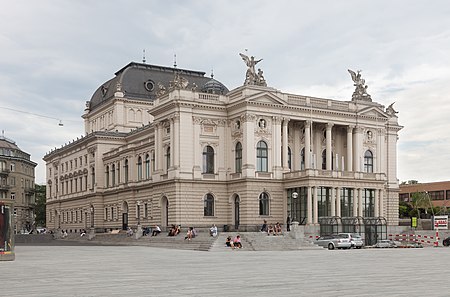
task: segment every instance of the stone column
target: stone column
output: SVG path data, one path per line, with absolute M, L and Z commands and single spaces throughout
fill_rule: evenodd
M 281 147 L 282 143 L 281 138 L 281 127 L 282 119 L 283 118 L 274 116 L 272 119 L 272 154 L 273 158 L 272 171 L 275 172 L 279 171 L 279 169 L 282 169 L 281 158 Z
M 346 171 L 352 171 L 353 169 L 353 162 L 352 164 L 353 158 L 353 137 L 352 139 L 353 131 L 353 126 L 347 126 L 347 157 L 346 155 L 347 161 L 347 166 Z
M 385 216 L 384 209 L 384 193 L 383 189 L 380 189 L 379 192 L 379 215 L 380 217 L 384 217 Z
M 155 123 L 155 168 L 158 172 L 162 171 L 162 124 L 161 122 L 160 122 Z
M 363 194 L 362 196 L 363 189 L 359 188 L 361 189 L 358 189 L 358 197 L 359 195 L 358 204 L 358 214 L 361 218 L 363 215 Z
M 287 170 L 289 169 L 288 160 L 288 126 L 289 120 L 288 118 L 284 118 L 283 120 L 282 129 L 282 144 L 283 166 L 283 170 Z
M 332 131 L 333 123 L 328 123 L 326 126 L 326 170 L 332 170 Z
M 175 138 L 174 131 L 174 119 L 172 118 L 169 119 L 170 129 L 170 164 L 169 168 L 167 168 L 168 171 L 170 167 L 171 168 L 173 168 L 174 162 L 174 157 L 175 147 L 174 142 Z
M 179 114 L 175 114 L 173 120 L 174 120 L 173 131 L 174 129 L 173 136 L 174 134 L 173 149 L 173 160 L 174 158 L 173 164 L 176 169 L 180 167 L 180 145 L 179 141 L 180 137 L 179 133 L 180 129 L 180 118 Z
M 193 139 L 193 151 L 194 157 L 193 155 L 194 160 L 193 169 L 194 178 L 197 179 L 201 178 L 202 169 L 201 162 L 201 152 L 200 145 L 201 123 L 201 118 L 194 118 L 193 121 L 194 126 L 193 131 L 194 132 Z
M 341 189 L 342 188 L 338 187 L 336 189 L 336 216 L 342 217 L 341 216 L 341 204 L 340 197 Z
M 254 140 L 255 130 L 255 126 L 256 116 L 253 114 L 249 114 L 247 113 L 241 116 L 241 122 L 243 126 L 243 132 L 242 145 L 243 149 L 242 154 L 242 177 L 255 177 L 256 148 Z
M 313 192 L 313 208 L 314 216 L 313 220 L 314 224 L 318 224 L 318 203 L 317 190 L 317 186 L 315 186 Z
M 312 168 L 311 151 L 311 128 L 312 124 L 311 121 L 305 121 L 305 169 L 310 169 Z
M 359 172 L 361 172 L 361 166 L 362 158 L 361 154 L 362 136 L 362 127 L 358 126 L 355 129 L 355 141 L 354 139 L 355 144 L 354 159 L 354 171 Z
M 312 224 L 313 221 L 312 218 L 313 213 L 312 208 L 312 190 L 310 186 L 308 186 L 307 189 L 307 223 L 308 225 Z
M 331 216 L 336 216 L 336 191 L 334 187 L 331 187 Z
M 374 191 L 375 196 L 374 199 L 375 200 L 374 203 L 374 215 L 375 217 L 379 217 L 379 191 L 380 190 L 376 189 Z
M 359 189 L 355 188 L 353 190 L 353 196 L 354 194 L 353 201 L 353 215 L 354 217 L 358 216 L 358 207 L 359 201 L 358 199 Z

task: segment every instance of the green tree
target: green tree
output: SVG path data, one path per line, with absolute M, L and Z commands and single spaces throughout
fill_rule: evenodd
M 427 194 L 428 193 L 422 192 L 416 192 L 411 195 L 411 202 L 413 209 L 413 213 L 417 215 L 418 218 L 420 218 L 420 210 L 423 209 L 425 213 L 427 213 L 429 206 L 430 208 L 431 203 Z
M 36 226 L 45 227 L 46 221 L 46 186 L 44 185 L 35 185 L 36 204 L 35 209 L 35 213 L 36 217 L 35 222 L 36 220 Z
M 411 205 L 407 202 L 401 201 L 399 203 L 399 217 L 402 218 L 406 218 L 410 217 L 411 212 L 413 209 Z

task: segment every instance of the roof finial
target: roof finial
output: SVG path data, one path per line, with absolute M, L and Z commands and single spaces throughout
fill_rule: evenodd
M 146 52 L 145 54 L 145 49 L 143 49 L 143 58 L 142 62 L 145 63 L 146 63 L 146 54 L 145 56 Z
M 176 57 L 176 52 L 174 55 L 174 68 L 178 67 L 177 66 Z
M 211 78 L 213 79 L 214 78 L 213 67 L 211 70 Z

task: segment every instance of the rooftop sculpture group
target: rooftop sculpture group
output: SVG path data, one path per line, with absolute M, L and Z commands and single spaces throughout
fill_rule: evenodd
M 358 70 L 357 73 L 349 69 L 348 70 L 348 71 L 351 75 L 353 82 L 354 82 L 355 90 L 352 95 L 352 100 L 357 100 L 372 101 L 370 96 L 367 92 L 368 85 L 365 85 L 365 80 L 361 78 L 361 70 Z
M 250 85 L 267 86 L 267 84 L 265 80 L 263 75 L 263 71 L 259 68 L 257 73 L 254 66 L 261 61 L 263 59 L 255 60 L 254 55 L 249 58 L 246 54 L 239 53 L 240 57 L 241 56 L 248 68 L 246 74 L 246 78 L 244 84 L 245 85 Z

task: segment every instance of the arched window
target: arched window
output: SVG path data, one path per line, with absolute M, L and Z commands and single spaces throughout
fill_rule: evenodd
M 322 170 L 326 170 L 327 167 L 325 166 L 327 165 L 326 162 L 326 150 L 327 149 L 323 150 L 322 155 Z
M 291 169 L 292 169 L 291 165 L 292 155 L 290 147 L 288 147 L 288 168 Z
M 364 155 L 364 172 L 369 173 L 373 173 L 373 155 L 371 151 L 369 150 L 367 150 Z
M 156 170 L 155 165 L 156 164 L 155 161 L 155 151 L 152 151 L 151 154 L 151 159 L 152 171 L 154 172 Z
M 268 170 L 268 151 L 267 144 L 263 141 L 259 141 L 257 145 L 257 171 L 262 172 L 267 172 Z
M 269 197 L 267 193 L 266 192 L 262 192 L 259 196 L 259 215 L 263 216 L 265 215 L 269 215 Z
M 129 172 L 128 169 L 129 171 L 128 159 L 125 159 L 124 164 L 124 182 L 127 183 L 128 181 L 129 176 Z
M 301 156 L 300 161 L 301 165 L 300 163 L 300 168 L 301 170 L 305 170 L 305 148 L 302 148 L 301 152 L 300 153 Z
M 111 185 L 114 186 L 115 184 L 115 164 L 112 164 L 111 167 Z
M 241 173 L 242 171 L 242 146 L 240 142 L 239 141 L 236 145 L 235 150 L 235 172 L 237 173 Z
M 206 146 L 203 151 L 203 173 L 214 174 L 214 149 L 210 146 Z
M 120 176 L 120 162 L 118 162 L 117 165 L 117 179 L 119 185 L 121 181 Z
M 150 170 L 150 158 L 149 154 L 146 154 L 145 159 L 145 173 L 146 179 L 149 179 L 151 175 Z
M 210 193 L 206 195 L 204 199 L 204 216 L 214 216 L 214 196 Z
M 105 179 L 106 187 L 109 187 L 109 166 L 107 166 L 106 169 L 105 175 Z
M 142 180 L 142 157 L 140 156 L 138 157 L 137 168 L 137 177 L 138 181 Z
M 168 146 L 166 152 L 166 169 L 167 171 L 170 167 L 170 161 L 171 163 L 170 157 L 171 159 L 170 152 L 170 146 Z

